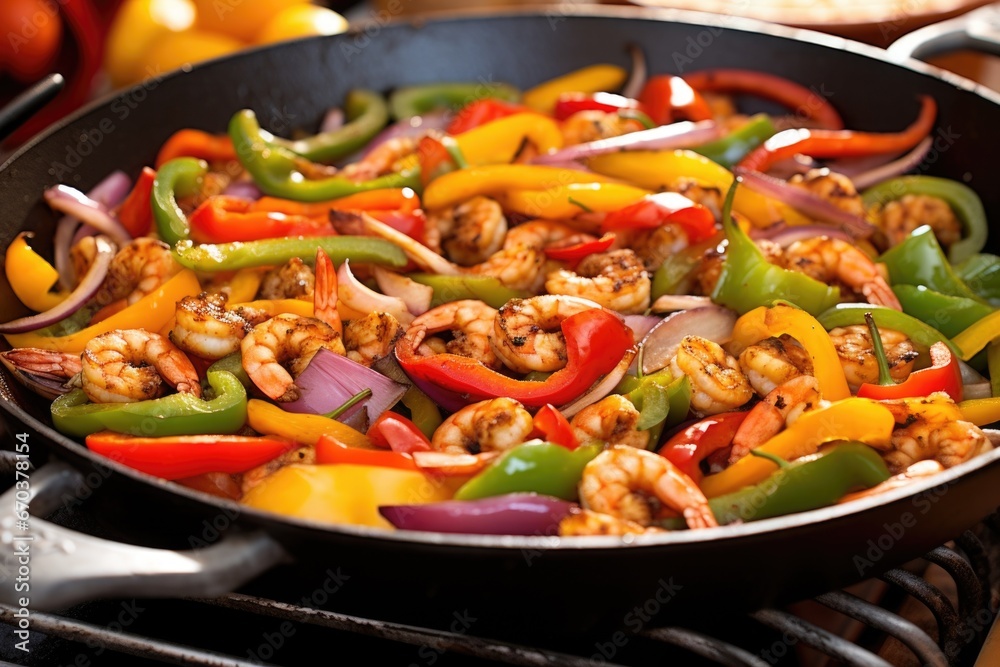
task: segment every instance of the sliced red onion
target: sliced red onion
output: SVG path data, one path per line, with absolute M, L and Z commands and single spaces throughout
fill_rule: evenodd
M 100 235 L 96 237 L 96 255 L 86 274 L 78 285 L 67 298 L 51 309 L 42 313 L 17 319 L 0 325 L 0 333 L 21 333 L 49 326 L 73 314 L 81 307 L 97 292 L 108 273 L 108 269 L 116 251 L 115 245 L 105 236 Z
M 652 312 L 673 312 L 705 307 L 711 306 L 712 302 L 709 297 L 689 295 L 668 295 L 660 296 L 651 306 Z
M 228 196 L 235 197 L 251 201 L 257 201 L 263 196 L 262 192 L 254 182 L 247 180 L 234 180 L 223 190 L 222 194 Z
M 569 403 L 558 408 L 566 418 L 570 418 L 583 409 L 606 397 L 619 383 L 626 374 L 636 356 L 636 348 L 631 348 L 614 368 L 580 397 Z
M 361 160 L 382 144 L 395 139 L 420 137 L 433 130 L 444 130 L 450 122 L 452 115 L 449 110 L 436 110 L 423 115 L 415 116 L 401 120 L 391 125 L 378 134 L 365 148 L 359 156 Z
M 320 133 L 324 133 L 334 131 L 341 128 L 345 122 L 345 114 L 342 108 L 338 107 L 333 107 L 328 110 L 324 116 L 323 120 L 320 127 Z
M 405 327 L 413 320 L 413 316 L 409 311 L 405 302 L 401 299 L 376 292 L 359 281 L 352 273 L 349 266 L 349 260 L 345 260 L 337 272 L 339 300 L 346 306 L 361 313 L 380 312 L 385 312 L 391 315 Z
M 862 190 L 909 171 L 917 167 L 924 159 L 928 153 L 933 143 L 933 138 L 929 136 L 923 139 L 910 151 L 896 160 L 892 161 L 850 177 L 858 190 Z M 836 166 L 830 165 L 831 170 L 837 171 Z
M 643 352 L 643 374 L 651 374 L 667 366 L 674 355 L 680 342 L 685 336 L 693 335 L 702 337 L 722 345 L 731 339 L 737 316 L 735 312 L 720 306 L 710 306 L 677 312 L 669 316 L 650 332 L 642 342 Z
M 527 493 L 517 493 L 469 501 L 454 500 L 428 504 L 413 505 L 381 506 L 378 511 L 392 524 L 399 529 L 452 533 L 496 535 L 554 535 L 561 520 L 568 515 L 574 504 L 557 498 Z
M 338 408 L 351 398 L 366 389 L 371 389 L 371 397 L 348 410 L 339 417 L 337 421 L 346 422 L 365 408 L 369 420 L 373 421 L 398 402 L 406 390 L 405 386 L 398 384 L 380 373 L 322 347 L 295 381 L 295 385 L 301 391 L 298 400 L 282 404 L 282 408 L 290 412 L 316 414 L 326 414 Z
M 683 121 L 614 137 L 580 144 L 533 158 L 532 162 L 536 164 L 554 164 L 594 157 L 600 155 L 628 150 L 668 150 L 692 147 L 714 140 L 722 136 L 724 130 L 712 121 L 703 121 L 695 122 Z
M 629 78 L 621 92 L 623 96 L 628 98 L 637 99 L 642 90 L 645 85 L 647 77 L 647 65 L 644 52 L 640 46 L 631 42 L 627 47 L 631 60 L 632 66 Z
M 663 318 L 653 315 L 625 315 L 624 320 L 625 324 L 632 330 L 634 338 L 637 343 L 643 339 L 648 332 L 660 322 Z
M 45 191 L 44 196 L 46 201 L 52 208 L 76 218 L 105 234 L 121 248 L 130 242 L 131 236 L 128 232 L 107 210 L 102 204 L 88 197 L 78 190 L 64 185 L 57 185 Z
M 408 258 L 425 270 L 441 275 L 460 275 L 460 268 L 434 252 L 429 248 L 414 239 L 365 213 L 360 213 L 360 219 L 366 232 L 393 242 L 402 249 Z
M 988 398 L 992 397 L 992 387 L 990 381 L 964 361 L 959 358 L 958 362 L 961 374 L 961 378 L 963 385 L 963 398 L 967 400 L 972 399 Z
M 754 170 L 742 169 L 737 167 L 734 171 L 740 176 L 747 187 L 766 196 L 772 197 L 809 216 L 818 220 L 832 223 L 840 226 L 855 238 L 868 238 L 876 229 L 872 224 L 860 217 L 841 210 L 828 201 L 802 188 L 796 187 L 783 180 L 775 178 Z
M 783 223 L 778 223 L 765 228 L 754 228 L 750 230 L 751 239 L 758 240 L 763 239 L 772 241 L 782 247 L 787 247 L 797 241 L 822 236 L 853 242 L 853 238 L 841 228 L 822 225 L 787 225 Z
M 405 276 L 380 267 L 374 267 L 374 276 L 379 287 L 385 295 L 400 299 L 405 305 L 410 314 L 417 316 L 429 310 L 434 291 L 431 286 L 421 284 Z
M 118 170 L 110 174 L 87 193 L 87 197 L 101 204 L 108 210 L 113 209 L 123 202 L 131 190 L 132 180 L 125 172 Z

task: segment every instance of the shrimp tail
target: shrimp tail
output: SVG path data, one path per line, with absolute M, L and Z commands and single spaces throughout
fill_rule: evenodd
M 338 282 L 336 272 L 332 261 L 322 247 L 317 247 L 315 266 L 314 306 L 315 317 L 329 325 L 339 334 L 343 335 L 343 325 L 338 309 Z

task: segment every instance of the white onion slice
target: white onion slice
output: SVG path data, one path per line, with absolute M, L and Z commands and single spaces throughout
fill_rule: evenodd
M 696 122 L 682 121 L 667 125 L 576 145 L 560 150 L 535 157 L 532 161 L 535 164 L 558 164 L 626 150 L 670 150 L 695 146 L 720 138 L 724 131 L 712 121 L 702 121 Z
M 642 368 L 643 374 L 651 374 L 667 366 L 674 355 L 680 342 L 686 336 L 694 334 L 722 345 L 731 339 L 737 316 L 735 312 L 720 306 L 713 306 L 681 311 L 667 317 L 645 337 L 642 343 L 643 351 Z
M 419 283 L 403 275 L 376 266 L 373 270 L 376 281 L 379 287 L 385 295 L 402 300 L 410 314 L 415 316 L 422 314 L 430 309 L 434 291 L 431 286 Z
M 461 271 L 458 267 L 435 253 L 429 248 L 410 237 L 364 213 L 360 213 L 360 217 L 366 232 L 393 242 L 401 248 L 408 258 L 425 270 L 441 275 L 460 275 Z
M 402 299 L 381 294 L 372 290 L 358 280 L 351 271 L 349 265 L 349 260 L 345 260 L 337 272 L 339 301 L 349 308 L 361 313 L 380 312 L 385 312 L 391 315 L 405 327 L 409 325 L 413 318 Z
M 559 408 L 565 417 L 570 418 L 586 407 L 606 397 L 619 383 L 627 372 L 637 352 L 636 348 L 630 348 L 625 354 L 618 364 L 606 375 L 583 394 L 573 401 Z

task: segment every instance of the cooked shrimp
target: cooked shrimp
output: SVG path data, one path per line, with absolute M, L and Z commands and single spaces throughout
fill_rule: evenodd
M 640 523 L 585 509 L 578 509 L 574 507 L 567 516 L 562 519 L 558 527 L 558 534 L 565 537 L 572 536 L 583 536 L 606 535 L 616 536 L 657 532 L 662 532 L 662 529 L 655 526 L 644 526 Z
M 702 205 L 709 209 L 716 221 L 721 222 L 722 216 L 721 212 L 724 200 L 724 194 L 720 189 L 703 185 L 695 179 L 683 177 L 677 180 L 673 186 L 676 191 L 694 202 Z
M 783 429 L 786 425 L 794 422 L 802 413 L 819 406 L 821 398 L 816 378 L 808 375 L 800 375 L 785 382 L 766 395 L 764 399 L 752 408 L 735 433 L 729 459 L 731 464 L 747 455 L 750 450 L 762 444 Z
M 444 452 L 460 454 L 479 454 L 483 452 L 503 452 L 526 441 L 534 428 L 532 417 L 517 400 L 507 398 L 496 398 L 475 403 L 462 408 L 445 419 L 433 434 L 431 442 L 435 449 Z
M 613 445 L 625 445 L 645 450 L 649 440 L 649 431 L 641 431 L 636 428 L 641 414 L 626 397 L 618 394 L 612 394 L 585 408 L 572 417 L 570 423 L 579 442 L 584 444 L 597 440 Z
M 864 218 L 864 206 L 861 198 L 851 180 L 842 174 L 823 168 L 813 169 L 804 174 L 796 174 L 789 179 L 789 184 L 809 192 L 827 201 L 843 211 Z
M 203 293 L 197 297 L 187 296 L 177 303 L 176 308 L 175 323 L 169 334 L 171 342 L 185 352 L 196 355 L 202 358 L 216 360 L 238 351 L 242 340 L 251 329 L 252 325 L 237 312 L 226 309 L 226 296 Z
M 665 224 L 653 229 L 631 230 L 623 230 L 616 232 L 616 241 L 614 247 L 632 249 L 642 261 L 645 269 L 650 272 L 654 271 L 669 258 L 689 245 L 687 234 L 676 224 Z
M 497 311 L 492 328 L 491 347 L 496 356 L 513 370 L 524 373 L 531 371 L 555 371 L 565 366 L 567 360 L 565 339 L 560 329 L 561 322 L 571 316 L 600 306 L 595 302 L 571 296 L 543 295 L 524 299 L 512 299 Z
M 760 396 L 764 397 L 780 385 L 798 376 L 813 374 L 812 361 L 807 352 L 795 341 L 785 336 L 779 338 L 767 338 L 754 345 L 745 348 L 739 357 L 740 366 L 751 385 Z
M 664 509 L 680 512 L 691 529 L 712 527 L 718 525 L 705 496 L 694 482 L 664 457 L 649 451 L 621 445 L 616 445 L 602 452 L 585 466 L 579 488 L 581 504 L 587 509 L 647 526 L 664 515 Z
M 878 366 L 871 337 L 867 325 L 852 325 L 830 329 L 829 336 L 834 345 L 849 385 L 856 388 L 865 383 L 878 383 Z M 890 375 L 897 382 L 905 380 L 910 374 L 915 360 L 919 355 L 909 338 L 903 333 L 893 330 L 880 328 L 879 332 L 890 368 Z
M 313 297 L 315 317 L 331 326 L 339 334 L 343 335 L 343 325 L 338 309 L 338 281 L 335 269 L 331 259 L 322 248 L 317 248 L 315 263 L 314 290 Z
M 586 110 L 575 113 L 564 121 L 562 125 L 562 131 L 565 146 L 589 142 L 601 139 L 616 137 L 640 130 L 644 127 L 637 120 L 624 118 L 616 112 L 607 112 L 596 110 Z
M 107 276 L 92 301 L 97 305 L 104 306 L 123 298 L 130 305 L 156 290 L 182 268 L 175 261 L 168 245 L 160 241 L 145 236 L 133 240 L 116 254 L 109 267 Z
M 840 281 L 853 291 L 859 292 L 871 303 L 901 310 L 901 305 L 876 264 L 858 248 L 843 240 L 821 236 L 794 242 L 785 252 L 787 268 L 802 272 L 822 282 Z
M 482 301 L 468 299 L 450 302 L 430 310 L 414 319 L 403 336 L 421 356 L 429 356 L 445 352 L 478 359 L 485 365 L 496 370 L 501 368 L 502 364 L 491 348 L 490 337 L 497 311 Z M 450 332 L 451 339 L 446 341 L 428 337 L 442 332 Z
M 897 425 L 892 434 L 890 451 L 883 453 L 883 457 L 892 473 L 899 473 L 917 461 L 936 460 L 946 468 L 952 467 L 992 448 L 992 444 L 982 430 L 973 424 L 963 420 L 961 411 L 948 395 L 942 392 L 935 392 L 926 397 L 885 400 L 880 402 L 892 413 Z
M 623 249 L 589 255 L 579 262 L 575 270 L 561 269 L 549 274 L 545 282 L 545 288 L 550 293 L 586 298 L 610 309 L 626 314 L 642 313 L 650 306 L 651 280 L 642 263 L 633 250 Z
M 239 477 L 241 491 L 244 495 L 272 474 L 289 465 L 298 464 L 311 465 L 316 463 L 315 448 L 311 446 L 306 446 L 287 452 L 270 461 L 243 473 Z
M 454 207 L 429 215 L 425 234 L 428 247 L 440 247 L 451 261 L 462 266 L 471 266 L 483 262 L 502 248 L 508 228 L 506 219 L 498 202 L 482 196 L 478 196 Z
M 932 460 L 923 460 L 909 466 L 902 472 L 871 488 L 845 495 L 836 502 L 840 504 L 863 498 L 879 495 L 900 487 L 907 485 L 919 479 L 932 476 L 944 470 L 944 466 L 939 462 Z
M 373 312 L 364 317 L 349 321 L 344 332 L 344 341 L 347 357 L 370 368 L 374 363 L 390 354 L 396 341 L 404 332 L 400 323 L 390 314 L 383 312 Z
M 509 230 L 504 241 L 503 248 L 489 257 L 486 261 L 467 269 L 470 273 L 495 277 L 508 287 L 536 292 L 540 291 L 545 281 L 544 270 L 547 260 L 544 250 L 546 246 L 558 243 L 572 243 L 584 238 L 591 238 L 562 223 L 537 220 L 524 223 Z
M 890 246 L 895 246 L 904 241 L 917 228 L 924 225 L 930 225 L 940 244 L 946 248 L 961 239 L 962 225 L 948 203 L 937 197 L 919 194 L 907 194 L 899 199 L 889 202 L 883 206 L 873 209 L 871 216 L 884 233 Z
M 327 324 L 317 319 L 289 314 L 280 314 L 254 327 L 241 343 L 243 367 L 256 386 L 273 400 L 285 402 L 296 400 L 300 394 L 293 380 L 303 371 L 320 348 L 327 348 L 342 356 L 345 352 L 341 336 Z
M 692 389 L 692 409 L 700 416 L 706 416 L 730 411 L 743 405 L 753 396 L 753 389 L 741 371 L 738 361 L 727 353 L 716 343 L 698 336 L 687 336 L 681 340 L 677 351 L 670 363 L 671 372 L 676 376 L 686 375 L 690 378 Z
M 201 397 L 201 388 L 196 370 L 186 355 L 166 338 L 144 330 L 112 330 L 93 338 L 87 343 L 82 356 L 82 388 L 93 403 L 134 402 L 156 398 L 162 395 L 164 381 L 181 393 L 189 393 Z
M 64 353 L 38 348 L 17 348 L 0 353 L 0 360 L 12 371 L 21 371 L 55 380 L 69 380 L 82 370 L 81 358 L 79 354 Z
M 295 257 L 284 264 L 267 272 L 262 280 L 258 295 L 260 299 L 312 298 L 314 293 L 315 279 L 313 271 L 302 259 Z

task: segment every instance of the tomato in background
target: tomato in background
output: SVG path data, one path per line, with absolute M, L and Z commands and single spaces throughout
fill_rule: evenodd
M 5 70 L 17 80 L 23 83 L 32 83 L 51 71 L 61 46 L 63 31 L 62 19 L 58 12 L 59 4 L 42 0 L 0 0 L 0 70 Z
M 318 35 L 333 35 L 347 31 L 348 21 L 342 16 L 329 8 L 308 4 L 301 4 L 287 7 L 272 18 L 256 36 L 255 43 L 264 44 L 302 37 Z

